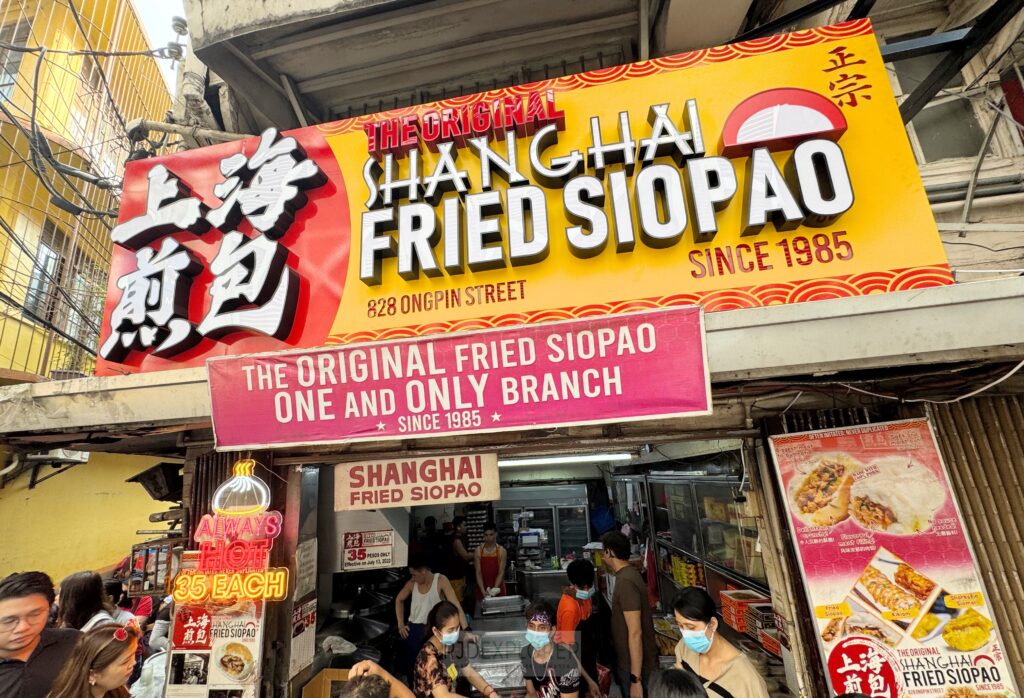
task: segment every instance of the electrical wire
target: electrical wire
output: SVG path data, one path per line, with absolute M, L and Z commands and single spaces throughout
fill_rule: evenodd
M 126 122 L 119 110 L 113 95 L 105 72 L 97 60 L 94 62 L 115 114 L 123 130 L 127 134 L 128 131 Z M 75 0 L 67 0 L 68 6 L 78 27 L 82 34 L 88 48 L 92 50 L 93 48 L 87 32 L 82 22 L 74 1 Z
M 60 50 L 39 46 L 33 47 L 16 45 L 0 41 L 0 48 L 10 51 L 35 54 L 44 50 L 48 53 L 73 56 L 132 57 L 153 57 L 167 59 L 174 59 L 174 56 L 170 55 L 168 47 L 163 47 L 146 51 L 108 51 L 86 50 Z
M 850 390 L 877 398 L 907 403 L 950 404 L 957 403 L 986 391 L 1010 378 L 1024 367 L 1024 359 L 999 378 L 975 390 L 948 400 L 935 400 L 924 398 L 902 398 L 898 396 L 888 395 L 866 390 L 844 383 L 836 384 Z

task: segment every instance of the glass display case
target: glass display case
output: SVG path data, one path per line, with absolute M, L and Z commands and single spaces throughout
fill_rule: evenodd
M 646 537 L 650 520 L 645 480 L 643 476 L 628 476 L 613 478 L 612 485 L 613 502 L 616 520 L 618 524 L 628 523 L 635 533 L 630 543 L 638 544 L 643 542 Z
M 706 588 L 715 595 L 721 590 L 738 587 L 767 591 L 767 582 L 759 546 L 755 519 L 747 514 L 744 498 L 739 491 L 739 479 L 731 477 L 687 477 L 667 475 L 663 477 L 652 475 L 649 482 L 658 550 L 659 573 L 663 576 L 663 603 L 669 600 L 677 588 L 694 585 Z
M 586 506 L 576 506 L 572 507 L 556 507 L 558 525 L 556 529 L 559 538 L 558 543 L 561 554 L 565 556 L 571 553 L 576 557 L 582 557 L 584 548 L 590 541 L 588 513 Z

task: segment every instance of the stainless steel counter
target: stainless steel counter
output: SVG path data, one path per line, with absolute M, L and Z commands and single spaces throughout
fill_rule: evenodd
M 528 570 L 518 569 L 517 574 L 520 594 L 530 600 L 545 599 L 556 606 L 562 593 L 562 589 L 569 584 L 565 570 L 560 569 L 538 570 Z

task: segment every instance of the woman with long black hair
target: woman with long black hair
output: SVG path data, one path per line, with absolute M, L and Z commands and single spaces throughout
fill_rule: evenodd
M 455 688 L 456 681 L 461 676 L 465 678 L 486 698 L 498 698 L 498 692 L 465 661 L 465 652 L 457 652 L 461 634 L 460 609 L 448 601 L 441 601 L 432 608 L 428 617 L 426 639 L 416 659 L 413 675 L 413 692 L 417 698 L 453 698 L 458 695 Z
M 60 583 L 58 623 L 61 627 L 70 628 L 86 632 L 101 624 L 115 622 L 116 607 L 106 593 L 102 579 L 99 574 L 89 571 L 83 571 L 68 576 Z

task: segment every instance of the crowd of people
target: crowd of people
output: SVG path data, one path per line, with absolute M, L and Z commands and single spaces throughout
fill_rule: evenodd
M 614 530 L 602 536 L 604 566 L 614 579 L 607 633 L 593 626 L 597 572 L 589 560 L 574 560 L 566 567 L 566 583 L 556 608 L 542 598 L 531 601 L 523 619 L 524 645 L 520 657 L 528 698 L 606 698 L 599 684 L 598 655 L 602 655 L 624 698 L 768 698 L 766 684 L 749 659 L 720 633 L 720 620 L 713 599 L 705 590 L 691 586 L 678 593 L 672 609 L 681 634 L 673 669 L 658 671 L 658 654 L 647 584 L 632 561 L 629 539 Z M 132 577 L 127 590 L 120 580 L 104 580 L 95 572 L 77 572 L 62 580 L 57 591 L 46 573 L 25 571 L 0 579 L 0 695 L 4 698 L 159 698 L 163 691 L 171 608 L 169 600 L 126 593 L 142 581 Z M 471 630 L 464 603 L 505 594 L 504 575 L 508 555 L 497 542 L 494 524 L 486 524 L 484 542 L 470 553 L 457 518 L 448 551 L 457 564 L 445 566 L 451 575 L 463 573 L 459 580 L 432 569 L 445 556 L 425 545 L 409 558 L 409 580 L 394 599 L 400 645 L 393 674 L 371 661 L 353 666 L 345 694 L 350 698 L 453 698 L 474 688 L 483 698 L 499 698 L 498 693 L 472 665 L 479 639 Z M 598 647 L 599 639 L 610 633 L 612 653 Z M 466 579 L 475 580 L 475 592 L 467 594 Z
M 15 573 L 0 581 L 0 696 L 8 698 L 158 698 L 163 695 L 163 670 L 159 668 L 166 651 L 170 607 L 169 600 L 141 596 L 130 598 L 122 581 L 105 582 L 98 573 L 86 571 L 73 574 L 61 581 L 58 592 L 49 576 L 41 572 Z M 136 577 L 129 580 L 129 588 L 139 585 L 142 580 Z
M 675 669 L 658 672 L 658 654 L 647 582 L 632 561 L 629 538 L 616 530 L 602 536 L 602 563 L 614 579 L 610 612 L 603 620 L 608 626 L 593 626 L 597 572 L 590 560 L 575 559 L 565 568 L 567 582 L 556 608 L 541 600 L 534 600 L 526 610 L 523 630 L 527 644 L 521 657 L 528 698 L 576 697 L 605 698 L 599 685 L 598 656 L 602 654 L 623 698 L 708 696 L 712 698 L 768 698 L 766 683 L 745 655 L 719 633 L 719 620 L 713 599 L 701 588 L 682 589 L 672 607 L 682 637 L 676 649 Z M 485 523 L 483 543 L 471 551 L 465 545 L 464 519 L 456 517 L 447 541 L 436 533 L 436 522 L 427 519 L 418 550 L 409 558 L 409 580 L 395 598 L 395 614 L 401 640 L 394 669 L 397 679 L 373 663 L 360 664 L 353 674 L 374 677 L 351 684 L 349 691 L 363 691 L 372 683 L 396 696 L 408 691 L 415 698 L 449 698 L 473 688 L 485 698 L 496 698 L 496 692 L 473 667 L 474 645 L 479 640 L 471 630 L 468 606 L 487 597 L 506 595 L 504 576 L 508 554 L 497 541 L 495 525 Z M 611 636 L 611 652 L 598 647 L 598 636 Z M 466 578 L 475 582 L 472 590 L 466 588 Z

